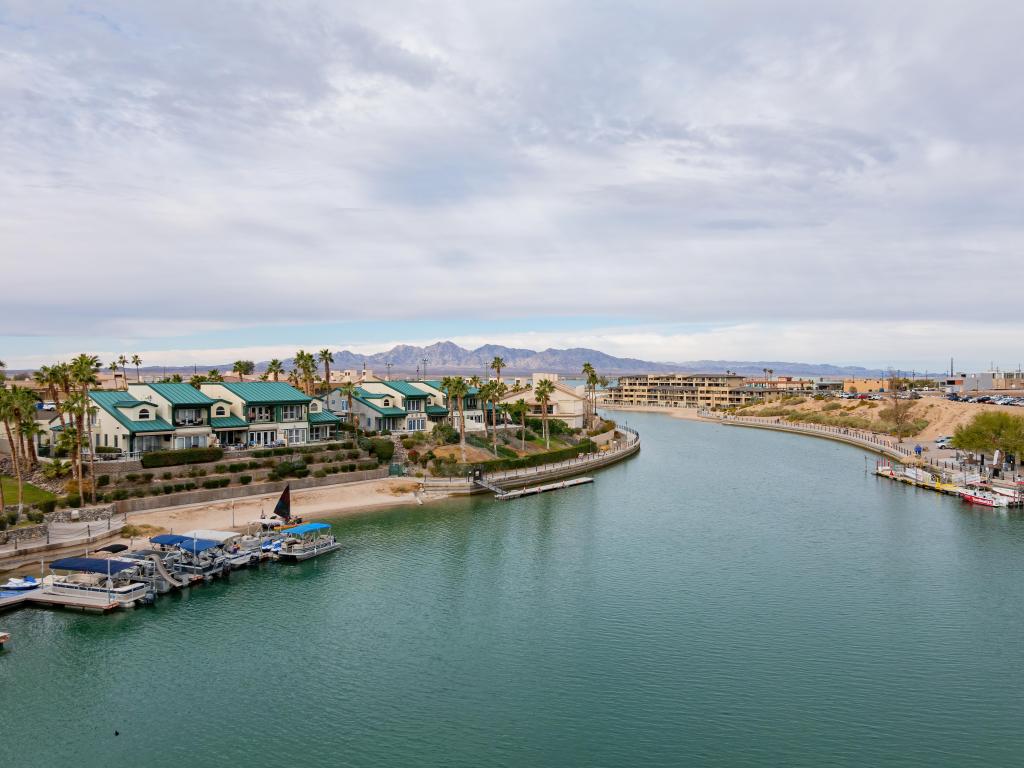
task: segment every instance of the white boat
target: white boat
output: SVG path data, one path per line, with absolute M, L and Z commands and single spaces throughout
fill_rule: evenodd
M 1008 507 L 1010 503 L 1010 498 L 986 491 L 976 490 L 962 490 L 960 495 L 963 500 L 969 503 L 981 506 L 990 507 Z
M 330 530 L 330 525 L 323 523 L 308 523 L 290 528 L 284 532 L 286 537 L 282 541 L 278 557 L 283 560 L 302 561 L 339 549 L 341 545 L 332 534 L 322 532 Z
M 42 595 L 58 598 L 57 602 L 79 607 L 105 609 L 112 607 L 130 608 L 149 599 L 151 588 L 148 584 L 134 580 L 137 573 L 136 565 L 121 560 L 80 557 L 69 557 L 52 562 L 49 567 L 53 571 L 65 571 L 69 573 L 53 574 L 43 579 Z
M 31 576 L 27 576 L 23 578 L 11 578 L 4 584 L 0 586 L 0 590 L 5 591 L 25 591 L 39 588 L 43 583 Z
M 4 648 L 5 643 L 10 640 L 10 634 L 6 632 L 0 631 L 0 651 Z

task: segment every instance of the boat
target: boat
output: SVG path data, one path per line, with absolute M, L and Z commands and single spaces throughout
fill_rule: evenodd
M 172 562 L 169 567 L 170 572 L 183 578 L 188 581 L 210 581 L 215 577 L 223 574 L 225 570 L 230 568 L 218 541 L 175 534 L 161 534 L 150 538 L 150 542 L 160 547 L 162 551 L 172 550 L 179 553 L 179 558 Z
M 265 532 L 272 532 L 285 531 L 289 528 L 304 523 L 303 518 L 291 515 L 290 483 L 284 489 L 276 504 L 270 518 L 261 517 L 260 522 L 261 530 Z
M 966 490 L 961 490 L 960 495 L 963 500 L 969 503 L 981 506 L 992 507 L 1008 507 L 1010 503 L 1010 499 L 1008 497 L 981 490 Z
M 229 568 L 234 569 L 245 567 L 259 562 L 260 555 L 259 550 L 260 540 L 253 537 L 248 537 L 238 532 L 201 529 L 187 532 L 181 535 L 191 539 L 209 540 L 219 542 L 224 557 Z
M 26 591 L 36 589 L 42 586 L 42 582 L 31 576 L 27 576 L 23 578 L 11 578 L 4 584 L 0 586 L 0 590 L 5 591 Z
M 120 560 L 83 557 L 69 557 L 53 561 L 49 567 L 51 571 L 67 572 L 48 576 L 43 580 L 42 597 L 52 598 L 46 601 L 78 607 L 106 609 L 112 607 L 132 608 L 139 603 L 147 601 L 151 589 L 149 585 L 136 579 L 137 565 Z
M 10 639 L 10 634 L 6 632 L 0 631 L 0 650 L 3 650 L 4 646 Z
M 325 523 L 307 523 L 287 529 L 278 554 L 279 560 L 302 561 L 339 549 L 341 545 L 332 534 L 322 532 L 330 530 L 331 526 Z

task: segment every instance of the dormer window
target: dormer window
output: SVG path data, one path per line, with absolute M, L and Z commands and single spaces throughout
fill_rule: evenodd
M 216 416 L 221 417 L 222 417 L 226 415 L 226 411 L 224 407 L 222 406 L 218 406 L 216 410 Z
M 150 411 L 146 409 L 141 409 L 138 413 L 138 420 L 148 420 L 150 417 Z
M 384 408 L 385 407 L 390 407 L 390 400 L 385 398 L 383 401 Z

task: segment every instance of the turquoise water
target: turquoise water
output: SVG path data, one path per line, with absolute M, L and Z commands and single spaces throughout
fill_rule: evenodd
M 476 499 L 337 522 L 345 550 L 299 566 L 268 565 L 132 612 L 103 617 L 29 609 L 0 617 L 15 643 L 0 659 L 0 766 L 122 765 L 497 766 L 1011 766 L 1024 761 L 1023 522 L 869 476 L 859 450 L 807 437 L 686 422 L 655 414 L 628 414 L 646 441 L 639 457 L 599 474 L 594 485 L 508 503 Z

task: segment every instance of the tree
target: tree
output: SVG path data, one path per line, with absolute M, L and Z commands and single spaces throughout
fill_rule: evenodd
M 512 405 L 508 407 L 514 418 L 519 417 L 521 426 L 521 448 L 525 453 L 525 442 L 526 420 L 526 416 L 529 411 L 529 406 L 524 399 L 519 399 Z
M 188 383 L 194 388 L 199 389 L 202 384 L 208 381 L 207 377 L 201 374 L 196 374 L 191 376 Z
M 212 369 L 208 371 L 205 377 L 206 382 L 213 383 L 221 383 L 224 381 L 223 376 L 218 369 Z
M 316 360 L 313 355 L 300 349 L 294 354 L 294 362 L 296 378 L 301 384 L 303 391 L 308 395 L 312 395 L 312 384 L 315 374 L 317 366 Z
M 110 363 L 108 367 L 110 371 L 114 375 L 115 388 L 117 385 L 117 371 L 119 370 L 119 366 L 116 360 Z
M 492 360 L 489 367 L 495 371 L 497 381 L 501 382 L 501 371 L 506 365 L 505 361 L 499 356 L 495 356 Z
M 14 434 L 18 418 L 18 406 L 15 395 L 15 391 L 3 387 L 0 391 L 0 420 L 3 424 L 6 437 L 9 445 L 18 488 L 17 504 L 20 513 L 23 506 L 23 484 L 22 463 L 18 448 L 18 443 L 15 439 Z
M 238 375 L 241 382 L 245 380 L 245 375 L 249 375 L 253 373 L 255 366 L 253 361 L 243 360 L 238 360 L 233 363 L 232 371 Z
M 554 385 L 549 379 L 542 379 L 537 385 L 534 391 L 534 396 L 541 408 L 542 424 L 545 440 L 546 448 L 550 451 L 550 439 L 548 423 L 548 406 L 551 396 L 554 392 Z
M 285 369 L 283 364 L 280 360 L 275 358 L 268 363 L 266 373 L 273 377 L 274 382 L 279 382 L 279 376 L 285 373 Z
M 328 348 L 324 348 L 318 353 L 317 358 L 324 367 L 324 382 L 326 383 L 327 391 L 330 392 L 330 365 L 333 361 L 333 356 Z
M 478 392 L 478 398 L 484 403 L 490 404 L 493 396 L 493 382 L 488 382 L 479 387 Z M 484 416 L 485 439 L 490 438 L 487 414 L 485 411 Z
M 133 354 L 131 360 L 132 364 L 136 367 L 137 377 L 137 383 L 141 383 L 141 378 L 140 367 L 142 363 L 141 357 L 137 354 Z
M 977 453 L 990 454 L 997 450 L 1015 456 L 1019 462 L 1024 456 L 1024 417 L 1000 411 L 985 411 L 975 415 L 971 422 L 957 427 L 950 443 L 954 448 Z
M 353 382 L 349 381 L 342 384 L 339 390 L 340 394 L 347 399 L 348 412 L 349 418 L 354 428 L 358 428 L 358 423 L 354 409 L 354 398 L 357 393 L 357 387 Z
M 582 373 L 584 377 L 586 398 L 585 403 L 585 423 L 592 426 L 591 396 L 592 388 L 596 386 L 597 378 L 596 371 L 590 363 L 586 361 L 582 368 Z
M 460 451 L 462 464 L 466 462 L 465 445 L 465 433 L 464 400 L 469 390 L 469 386 L 464 378 L 460 376 L 451 376 L 443 378 L 442 387 L 447 393 L 450 410 L 453 399 L 458 405 L 459 418 Z
M 507 394 L 508 388 L 504 382 L 498 380 L 490 384 L 489 399 L 491 403 L 492 435 L 494 454 L 498 456 L 497 447 L 497 423 L 498 403 Z
M 72 381 L 78 388 L 82 396 L 83 402 L 79 419 L 77 432 L 80 437 L 83 433 L 83 419 L 84 423 L 84 432 L 87 438 L 90 450 L 89 454 L 90 480 L 95 477 L 94 472 L 94 457 L 95 453 L 92 434 L 92 415 L 94 411 L 89 396 L 89 388 L 97 386 L 99 382 L 97 377 L 100 367 L 100 363 L 98 357 L 82 353 L 70 363 Z M 79 488 L 84 498 L 84 490 L 82 484 L 84 477 L 81 462 L 79 460 L 80 482 Z M 95 484 L 91 482 L 91 500 L 95 504 Z

